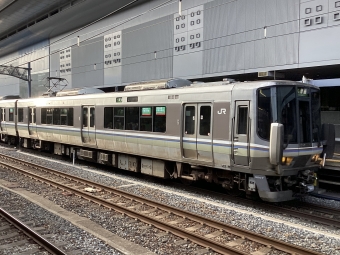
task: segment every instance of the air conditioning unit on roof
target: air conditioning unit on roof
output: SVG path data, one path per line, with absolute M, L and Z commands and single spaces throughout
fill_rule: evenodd
M 284 74 L 274 71 L 261 71 L 263 72 L 258 72 L 258 77 L 263 78 L 263 77 L 267 77 L 277 79 L 282 79 L 284 78 Z

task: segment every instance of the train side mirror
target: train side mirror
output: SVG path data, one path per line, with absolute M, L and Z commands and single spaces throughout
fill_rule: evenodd
M 281 163 L 283 154 L 283 143 L 284 127 L 282 124 L 278 123 L 272 123 L 271 126 L 270 133 L 269 152 L 269 159 L 271 164 L 274 165 L 278 165 Z

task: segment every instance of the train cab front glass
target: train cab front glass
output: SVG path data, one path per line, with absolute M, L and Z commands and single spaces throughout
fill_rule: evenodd
M 302 85 L 295 86 L 287 85 L 269 87 L 258 89 L 257 94 L 257 133 L 260 138 L 269 141 L 270 135 L 270 127 L 271 123 L 280 123 L 284 125 L 284 141 L 285 145 L 294 144 L 299 144 L 299 146 L 311 146 L 312 143 L 320 142 L 321 123 L 320 110 L 320 96 L 319 89 Z

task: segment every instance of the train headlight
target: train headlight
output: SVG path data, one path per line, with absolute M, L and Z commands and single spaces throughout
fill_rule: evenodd
M 293 160 L 293 157 L 282 157 L 282 164 L 285 165 L 289 166 Z
M 316 154 L 312 156 L 311 161 L 312 162 L 317 162 L 319 158 L 319 154 Z

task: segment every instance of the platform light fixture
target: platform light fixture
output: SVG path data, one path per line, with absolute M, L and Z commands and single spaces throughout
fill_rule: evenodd
M 181 14 L 182 12 L 182 0 L 179 0 L 179 16 L 183 15 Z

